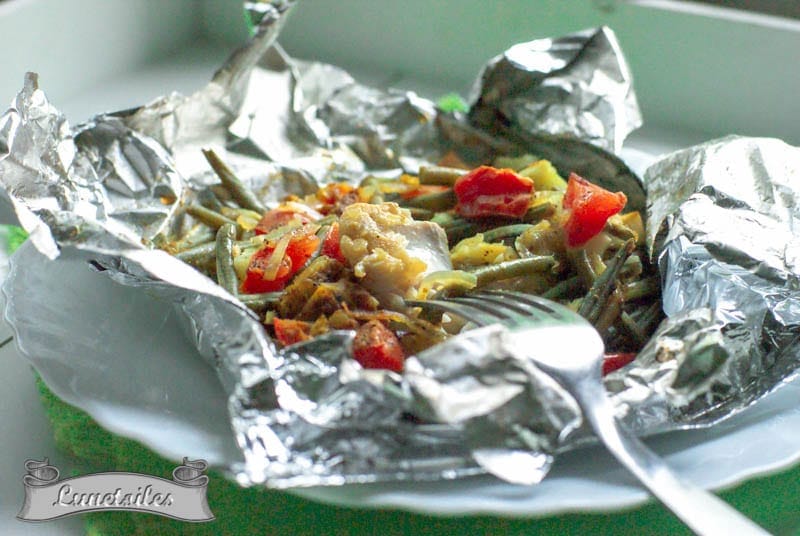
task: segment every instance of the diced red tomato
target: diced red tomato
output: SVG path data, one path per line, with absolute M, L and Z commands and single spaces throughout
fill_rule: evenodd
M 252 256 L 247 270 L 245 279 L 240 290 L 247 294 L 277 291 L 283 289 L 294 274 L 302 268 L 315 252 L 319 246 L 320 240 L 317 236 L 304 228 L 300 228 L 293 233 L 280 264 L 275 277 L 269 279 L 265 279 L 265 271 L 276 248 L 276 244 L 268 242 Z
M 270 210 L 264 214 L 254 230 L 257 235 L 265 234 L 271 231 L 289 223 L 294 220 L 302 224 L 310 223 L 315 220 L 310 214 L 285 206 L 281 206 Z
M 311 328 L 310 323 L 296 320 L 275 318 L 273 320 L 273 327 L 275 331 L 275 336 L 282 345 L 286 346 L 310 339 L 310 330 Z
M 371 320 L 358 328 L 353 343 L 353 357 L 366 369 L 386 369 L 397 372 L 402 372 L 405 356 L 397 336 L 381 322 L 377 320 Z
M 331 225 L 323 241 L 321 252 L 321 254 L 332 258 L 343 263 L 347 263 L 340 249 L 340 240 L 339 223 L 334 221 Z
M 602 231 L 609 217 L 619 213 L 624 207 L 627 201 L 625 194 L 621 192 L 613 193 L 582 178 L 573 172 L 569 178 L 566 191 L 563 200 L 563 207 L 569 211 L 568 218 L 564 226 L 566 233 L 566 242 L 569 247 L 577 247 L 582 245 Z
M 412 199 L 421 195 L 425 195 L 434 193 L 438 193 L 446 191 L 450 189 L 450 186 L 440 185 L 419 185 L 412 189 L 402 193 L 401 196 L 404 200 Z
M 611 353 L 605 354 L 602 366 L 602 372 L 603 376 L 621 368 L 634 360 L 637 354 L 632 352 L 630 353 Z
M 533 181 L 527 177 L 523 177 L 510 169 L 500 169 L 489 166 L 482 166 L 475 169 L 458 179 L 454 185 L 454 189 L 457 199 L 456 212 L 465 217 L 485 217 L 498 216 L 521 217 L 527 212 L 533 190 Z

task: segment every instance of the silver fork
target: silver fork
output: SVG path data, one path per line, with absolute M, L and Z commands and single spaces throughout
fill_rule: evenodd
M 506 291 L 485 291 L 469 295 L 438 300 L 408 301 L 408 305 L 432 308 L 456 314 L 481 326 L 499 323 L 509 329 L 511 340 L 511 351 L 519 352 L 519 356 L 533 360 L 538 367 L 553 378 L 573 396 L 596 434 L 614 456 L 658 499 L 698 535 L 763 535 L 769 533 L 714 495 L 680 479 L 669 469 L 666 463 L 620 423 L 616 420 L 613 405 L 607 395 L 601 379 L 601 369 L 605 346 L 598 332 L 581 316 L 560 304 L 536 296 Z

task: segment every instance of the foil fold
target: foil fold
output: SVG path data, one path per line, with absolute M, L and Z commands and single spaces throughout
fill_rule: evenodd
M 647 209 L 651 249 L 663 274 L 666 320 L 635 362 L 606 380 L 622 417 L 641 434 L 713 423 L 742 409 L 798 371 L 797 249 L 777 247 L 797 222 L 796 150 L 773 141 L 732 138 L 674 154 L 649 170 L 643 184 L 613 152 L 641 121 L 627 66 L 611 30 L 604 28 L 518 45 L 490 63 L 479 78 L 471 111 L 464 115 L 442 113 L 430 102 L 411 92 L 364 87 L 338 67 L 290 59 L 274 41 L 294 1 L 246 2 L 257 32 L 247 46 L 235 53 L 206 86 L 191 96 L 170 95 L 134 110 L 102 115 L 73 129 L 39 90 L 36 75 L 30 75 L 11 110 L 0 118 L 0 181 L 39 250 L 54 258 L 62 247 L 82 248 L 111 278 L 172 300 L 182 312 L 198 352 L 216 369 L 228 394 L 231 426 L 246 462 L 225 467 L 241 484 L 289 487 L 383 481 L 452 479 L 488 472 L 514 482 L 533 484 L 545 476 L 556 453 L 580 445 L 589 435 L 570 395 L 529 362 L 517 360 L 503 348 L 503 329 L 497 326 L 467 332 L 408 360 L 405 374 L 364 370 L 347 356 L 353 333 L 337 332 L 279 351 L 254 314 L 215 283 L 152 245 L 160 233 L 186 225 L 180 206 L 216 182 L 199 149 L 212 146 L 269 205 L 291 193 L 306 194 L 330 180 L 358 181 L 367 174 L 396 175 L 434 161 L 451 148 L 465 149 L 478 159 L 504 153 L 534 152 L 553 161 L 563 174 L 574 170 L 612 189 L 625 191 L 634 209 Z M 717 182 L 717 172 L 730 155 L 748 160 Z M 741 223 L 744 244 L 730 230 Z
M 797 375 L 800 370 L 800 242 L 795 234 L 800 217 L 800 149 L 775 139 L 731 136 L 679 151 L 660 160 L 647 170 L 649 244 L 662 276 L 663 309 L 668 318 L 636 360 L 641 365 L 613 375 L 607 383 L 619 404 L 627 410 L 628 423 L 638 430 L 660 430 L 711 425 L 738 412 Z
M 587 30 L 557 39 L 541 39 L 515 45 L 489 62 L 474 87 L 470 112 L 471 121 L 485 129 L 504 124 L 531 134 L 566 135 L 591 143 L 618 154 L 627 135 L 643 123 L 633 87 L 632 75 L 614 33 L 609 28 L 603 27 L 595 30 Z

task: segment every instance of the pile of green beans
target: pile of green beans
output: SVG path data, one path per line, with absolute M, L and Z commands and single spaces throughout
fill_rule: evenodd
M 452 285 L 452 293 L 464 293 L 474 281 L 475 289 L 525 279 L 548 283 L 540 295 L 569 305 L 593 324 L 604 337 L 611 350 L 637 350 L 643 345 L 662 317 L 660 302 L 660 282 L 654 268 L 645 261 L 646 257 L 635 245 L 630 229 L 617 225 L 612 231 L 617 242 L 605 261 L 582 250 L 568 251 L 568 268 L 552 255 L 530 255 L 473 268 L 451 277 L 444 273 L 441 279 L 446 286 L 436 292 L 448 295 L 447 283 Z M 281 297 L 281 292 L 258 294 L 240 294 L 234 259 L 238 251 L 259 246 L 259 242 L 252 239 L 252 232 L 242 227 L 240 214 L 265 214 L 266 208 L 251 189 L 244 184 L 213 150 L 204 150 L 203 154 L 220 180 L 220 185 L 199 193 L 196 201 L 185 206 L 183 211 L 201 225 L 172 243 L 168 250 L 178 258 L 213 277 L 222 287 L 260 315 L 275 308 Z M 463 240 L 481 232 L 485 243 L 514 244 L 515 239 L 543 220 L 551 218 L 558 209 L 551 201 L 538 202 L 520 219 L 513 221 L 501 218 L 471 219 L 457 215 L 454 210 L 457 201 L 452 187 L 466 170 L 437 166 L 422 166 L 418 173 L 419 184 L 450 187 L 439 192 L 403 199 L 398 195 L 377 193 L 371 201 L 395 200 L 410 211 L 414 219 L 434 222 L 443 228 L 451 248 Z M 337 216 L 330 215 L 317 222 L 320 226 L 319 235 L 322 239 Z M 365 180 L 362 185 L 378 185 L 386 179 Z M 261 236 L 259 240 L 269 240 L 270 236 Z

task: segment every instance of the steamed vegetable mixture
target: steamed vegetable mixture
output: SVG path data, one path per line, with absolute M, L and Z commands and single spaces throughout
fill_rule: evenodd
M 422 167 L 418 174 L 389 179 L 369 176 L 356 186 L 344 182 L 327 184 L 310 196 L 288 198 L 268 209 L 211 150 L 204 154 L 223 183 L 205 191 L 184 208 L 193 223 L 190 231 L 178 239 L 163 241 L 159 246 L 210 276 L 257 313 L 280 344 L 291 345 L 333 330 L 354 330 L 353 357 L 364 367 L 402 371 L 405 357 L 432 346 L 468 326 L 466 319 L 404 304 L 407 299 L 421 300 L 464 294 L 477 289 L 503 288 L 536 294 L 564 303 L 584 316 L 601 332 L 608 350 L 604 371 L 614 370 L 630 362 L 660 320 L 659 279 L 643 252 L 644 227 L 639 212 L 625 212 L 626 195 L 606 190 L 573 173 L 565 180 L 548 161 L 528 155 L 497 158 L 492 164 L 471 168 L 450 153 L 441 166 Z

